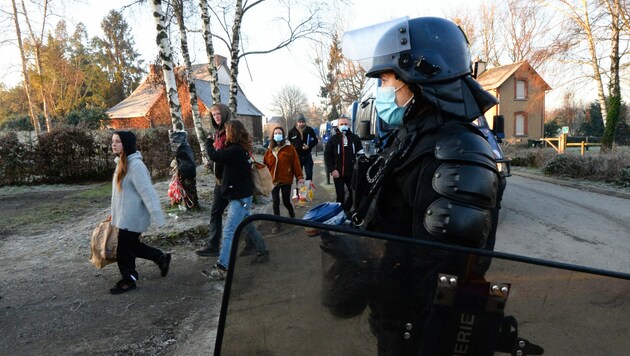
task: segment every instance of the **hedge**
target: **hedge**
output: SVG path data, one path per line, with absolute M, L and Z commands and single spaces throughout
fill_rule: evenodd
M 114 157 L 111 151 L 111 137 L 113 130 L 89 130 L 72 126 L 56 128 L 50 132 L 40 134 L 34 144 L 21 142 L 15 132 L 0 133 L 0 186 L 13 185 L 62 183 L 66 184 L 110 180 L 115 168 Z M 170 163 L 174 156 L 170 148 L 167 128 L 152 128 L 154 129 L 134 130 L 138 138 L 137 147 L 142 154 L 144 161 L 154 179 L 161 179 L 170 175 Z M 201 162 L 197 137 L 189 132 L 188 138 L 198 164 Z

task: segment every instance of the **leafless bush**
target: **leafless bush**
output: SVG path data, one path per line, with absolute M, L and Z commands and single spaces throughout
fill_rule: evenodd
M 621 147 L 617 146 L 611 153 L 590 153 L 584 156 L 574 153 L 569 153 L 559 154 L 552 148 L 525 148 L 521 147 L 507 146 L 504 149 L 504 154 L 512 159 L 511 164 L 516 167 L 519 166 L 535 168 L 540 168 L 544 174 L 558 176 L 600 181 L 617 184 L 626 187 L 630 186 L 630 149 L 627 147 Z

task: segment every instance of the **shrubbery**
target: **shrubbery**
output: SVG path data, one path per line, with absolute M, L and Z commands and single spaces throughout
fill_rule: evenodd
M 547 175 L 584 179 L 596 181 L 602 181 L 615 184 L 626 187 L 630 187 L 630 151 L 625 147 L 621 147 L 617 146 L 612 153 L 597 153 L 581 156 L 576 153 L 571 153 L 559 154 L 552 148 L 522 148 L 510 146 L 504 148 L 504 154 L 512 159 L 511 164 L 513 167 L 519 166 L 537 168 Z
M 55 183 L 72 183 L 111 179 L 115 167 L 114 158 L 111 152 L 111 136 L 113 131 L 89 130 L 71 125 L 70 127 L 58 127 L 49 133 L 40 133 L 35 144 L 20 142 L 16 133 L 12 132 L 0 134 L 0 186 L 9 185 Z M 141 151 L 146 165 L 154 178 L 164 178 L 170 174 L 170 163 L 174 156 L 170 148 L 167 127 L 134 131 L 138 137 L 137 148 Z M 189 133 L 188 138 L 199 165 L 200 162 L 199 146 L 195 135 Z

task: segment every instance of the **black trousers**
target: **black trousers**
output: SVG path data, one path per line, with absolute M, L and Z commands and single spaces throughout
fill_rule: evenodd
M 138 279 L 138 275 L 135 262 L 136 258 L 143 258 L 157 263 L 159 259 L 163 256 L 163 252 L 156 248 L 146 245 L 139 240 L 141 233 L 120 229 L 118 234 L 117 257 L 117 263 L 121 274 L 124 279 L 132 280 L 134 281 Z
M 229 200 L 223 197 L 221 191 L 221 185 L 216 184 L 213 191 L 213 197 L 210 214 L 209 233 L 209 237 L 208 246 L 211 246 L 219 248 L 221 240 L 222 232 L 222 223 L 223 213 L 229 203 Z
M 272 206 L 274 215 L 280 215 L 280 191 L 282 194 L 282 202 L 288 211 L 290 217 L 295 217 L 294 209 L 291 202 L 291 184 L 285 184 L 283 185 L 277 185 L 273 188 L 271 193 L 272 197 Z
M 336 201 L 342 204 L 344 211 L 348 211 L 352 208 L 353 200 L 352 192 L 351 187 L 351 180 L 352 182 L 351 173 L 339 178 L 334 178 L 334 183 L 336 194 Z

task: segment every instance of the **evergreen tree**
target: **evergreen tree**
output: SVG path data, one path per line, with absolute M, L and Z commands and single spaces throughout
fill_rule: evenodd
M 582 124 L 579 130 L 579 135 L 601 137 L 604 132 L 604 127 L 601 112 L 600 106 L 598 102 L 594 102 L 590 104 L 588 111 L 586 119 Z
M 106 73 L 102 70 L 98 64 L 98 58 L 92 50 L 86 28 L 83 23 L 79 23 L 69 40 L 68 47 L 68 60 L 71 66 L 81 74 L 80 82 L 76 91 L 75 98 L 76 105 L 72 109 L 101 108 L 109 108 L 107 99 L 109 87 Z
M 554 118 L 554 119 L 549 121 L 544 124 L 544 137 L 557 137 L 559 132 L 561 128 L 561 124 L 558 122 L 558 118 Z
M 115 10 L 111 10 L 101 23 L 101 27 L 104 33 L 104 38 L 97 37 L 93 39 L 93 45 L 98 52 L 100 65 L 105 70 L 107 74 L 110 85 L 108 99 L 108 106 L 112 107 L 130 95 L 133 90 L 137 87 L 144 73 L 142 66 L 143 61 L 139 59 L 140 55 L 134 47 L 135 43 L 128 24 L 123 17 L 121 13 Z

